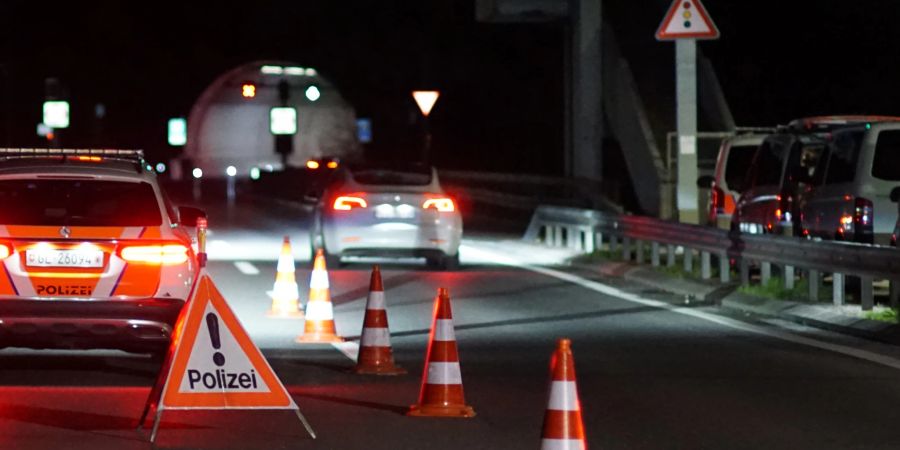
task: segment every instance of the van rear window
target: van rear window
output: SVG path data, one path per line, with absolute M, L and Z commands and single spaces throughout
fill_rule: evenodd
M 860 148 L 864 133 L 862 130 L 853 130 L 854 131 L 838 132 L 834 133 L 833 138 L 828 147 L 829 156 L 828 167 L 825 179 L 825 184 L 849 183 L 855 179 L 857 162 Z
M 726 164 L 725 177 L 726 184 L 730 190 L 739 191 L 743 190 L 743 183 L 757 147 L 756 145 L 742 145 L 730 147 Z
M 890 181 L 900 181 L 900 130 L 886 130 L 879 133 L 875 148 L 872 170 L 872 175 L 877 178 Z
M 0 181 L 0 225 L 87 226 L 159 226 L 162 222 L 161 212 L 154 190 L 150 184 L 143 182 L 104 181 L 92 179 L 17 179 Z

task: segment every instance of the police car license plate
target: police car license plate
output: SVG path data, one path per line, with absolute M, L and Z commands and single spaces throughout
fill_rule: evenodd
M 38 267 L 64 267 L 87 268 L 97 268 L 103 266 L 103 252 L 99 250 L 75 249 L 71 250 L 35 249 L 26 250 L 26 265 Z

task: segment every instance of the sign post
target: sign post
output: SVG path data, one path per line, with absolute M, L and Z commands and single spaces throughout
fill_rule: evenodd
M 687 223 L 699 223 L 700 218 L 696 180 L 698 175 L 697 164 L 697 91 L 696 58 L 696 39 L 717 39 L 720 33 L 699 0 L 674 0 L 656 33 L 657 40 L 676 40 L 676 100 L 678 145 L 676 201 L 679 221 Z

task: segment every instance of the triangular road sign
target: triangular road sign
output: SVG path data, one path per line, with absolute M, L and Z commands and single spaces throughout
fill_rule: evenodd
M 700 0 L 674 0 L 656 33 L 656 40 L 670 40 L 686 38 L 695 39 L 715 39 L 719 38 L 719 32 Z
M 156 403 L 156 418 L 151 436 L 154 441 L 161 413 L 165 409 L 281 409 L 294 410 L 309 432 L 315 437 L 295 403 L 258 348 L 252 341 L 204 269 L 195 285 L 185 314 L 181 317 L 173 339 L 173 349 L 149 398 L 144 417 L 152 404 Z
M 440 94 L 440 91 L 413 91 L 412 94 L 422 114 L 427 117 L 430 113 Z
M 259 350 L 252 341 L 207 274 L 200 279 L 182 328 L 160 406 L 169 409 L 298 409 L 292 399 Z

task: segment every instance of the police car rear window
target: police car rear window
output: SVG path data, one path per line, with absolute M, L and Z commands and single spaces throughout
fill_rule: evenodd
M 159 226 L 162 222 L 160 209 L 154 190 L 150 184 L 142 182 L 103 181 L 94 179 L 29 179 L 25 180 L 0 180 L 0 224 L 4 225 L 89 226 Z

